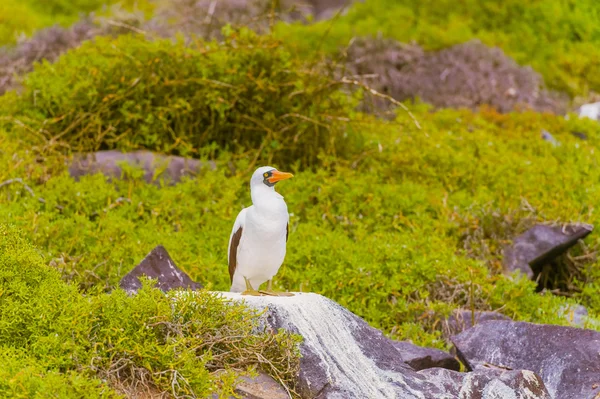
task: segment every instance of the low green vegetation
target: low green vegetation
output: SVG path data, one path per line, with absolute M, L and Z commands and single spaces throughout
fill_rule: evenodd
M 251 204 L 248 181 L 256 167 L 268 164 L 296 175 L 277 186 L 291 213 L 287 258 L 274 283 L 278 289 L 320 293 L 340 303 L 391 337 L 447 349 L 441 324 L 453 309 L 496 310 L 518 320 L 566 325 L 558 309 L 575 302 L 587 306 L 591 318 L 586 327 L 598 329 L 600 274 L 595 254 L 600 244 L 596 231 L 569 252 L 572 275 L 543 287 L 520 276 L 502 274 L 502 248 L 533 223 L 585 222 L 598 226 L 600 125 L 592 121 L 531 112 L 502 114 L 484 107 L 476 111 L 435 109 L 423 103 L 406 103 L 412 114 L 399 107 L 394 118 L 383 120 L 357 111 L 365 90 L 353 91 L 336 80 L 334 73 L 303 51 L 322 49 L 330 56 L 353 35 L 383 34 L 404 41 L 416 39 L 428 48 L 438 48 L 476 37 L 500 46 L 521 61 L 536 66 L 552 86 L 577 95 L 598 87 L 597 75 L 584 73 L 597 67 L 598 28 L 587 23 L 597 8 L 594 3 L 577 3 L 570 12 L 561 1 L 540 0 L 527 9 L 510 2 L 499 8 L 480 2 L 449 4 L 395 3 L 376 0 L 357 5 L 335 22 L 304 26 L 278 25 L 275 35 L 259 36 L 245 29 L 224 28 L 222 41 L 148 39 L 140 35 L 98 37 L 67 53 L 54 63 L 41 62 L 23 80 L 22 89 L 0 96 L 0 274 L 0 395 L 4 397 L 120 397 L 138 390 L 183 395 L 230 397 L 238 373 L 264 370 L 293 389 L 293 376 L 298 368 L 297 338 L 282 331 L 274 334 L 259 330 L 258 314 L 240 305 L 225 303 L 208 291 L 229 289 L 226 248 L 236 213 Z M 143 149 L 215 161 L 216 169 L 206 168 L 176 184 L 167 184 L 158 172 L 152 184 L 145 182 L 142 171 L 124 165 L 124 178 L 112 180 L 98 173 L 74 180 L 67 171 L 73 153 L 110 149 L 131 150 Z M 157 245 L 164 245 L 180 268 L 207 287 L 194 296 L 167 297 L 147 282 L 138 294 L 130 297 L 118 288 L 118 281 Z M 542 129 L 552 133 L 560 145 L 541 139 Z M 535 39 L 518 41 L 515 35 L 534 31 Z M 557 57 L 550 59 L 545 43 L 554 43 Z M 519 11 L 532 28 L 512 18 Z M 539 17 L 556 25 L 546 30 Z M 407 21 L 392 30 L 391 21 Z
M 0 393 L 3 397 L 120 398 L 114 388 L 123 393 L 153 391 L 168 392 L 176 397 L 187 395 L 206 397 L 213 393 L 224 398 L 232 394 L 237 370 L 242 371 L 259 366 L 280 380 L 290 382 L 297 366 L 296 339 L 283 331 L 277 334 L 259 333 L 257 314 L 239 305 L 227 303 L 205 291 L 196 296 L 182 295 L 175 301 L 147 284 L 136 296 L 128 296 L 122 289 L 105 294 L 92 289 L 83 297 L 75 285 L 63 282 L 57 269 L 47 265 L 36 249 L 29 244 L 14 227 L 0 225 L 0 351 L 3 361 L 0 367 Z
M 276 29 L 277 35 L 287 43 L 297 45 L 300 51 L 309 55 L 320 49 L 330 54 L 335 54 L 348 45 L 354 37 L 381 35 L 407 43 L 415 41 L 427 49 L 434 50 L 465 42 L 475 38 L 490 46 L 498 46 L 522 65 L 530 65 L 543 76 L 549 87 L 574 95 L 587 95 L 589 91 L 600 92 L 600 79 L 597 72 L 600 68 L 600 26 L 597 22 L 600 18 L 600 3 L 594 0 L 571 1 L 563 0 L 536 0 L 525 3 L 517 0 L 494 2 L 475 0 L 460 1 L 380 0 L 366 0 L 349 7 L 343 16 L 309 25 L 297 24 L 292 26 L 282 23 Z
M 12 45 L 22 36 L 29 36 L 37 30 L 57 24 L 67 26 L 74 23 L 84 15 L 95 12 L 106 14 L 110 12 L 109 8 L 116 5 L 128 10 L 139 10 L 148 14 L 152 12 L 153 6 L 151 2 L 142 0 L 17 0 L 1 0 L 0 5 L 0 46 Z

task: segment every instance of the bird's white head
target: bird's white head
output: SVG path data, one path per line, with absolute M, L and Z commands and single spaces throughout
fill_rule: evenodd
M 264 166 L 258 168 L 253 174 L 250 181 L 251 194 L 253 198 L 253 202 L 256 203 L 256 196 L 270 195 L 268 193 L 275 193 L 274 187 L 277 182 L 293 177 L 293 174 L 279 171 L 275 168 L 268 166 Z
M 251 187 L 259 187 L 262 185 L 272 188 L 277 182 L 293 177 L 293 174 L 279 171 L 275 168 L 268 166 L 264 166 L 258 168 L 253 174 L 250 183 Z

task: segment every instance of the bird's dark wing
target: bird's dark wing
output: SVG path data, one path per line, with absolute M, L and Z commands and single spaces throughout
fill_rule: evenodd
M 237 251 L 240 241 L 242 234 L 243 228 L 240 226 L 236 232 L 232 236 L 231 244 L 229 250 L 229 270 L 230 280 L 232 283 L 234 274 L 236 269 L 237 263 Z
M 288 241 L 289 235 L 289 222 L 286 227 L 286 242 Z

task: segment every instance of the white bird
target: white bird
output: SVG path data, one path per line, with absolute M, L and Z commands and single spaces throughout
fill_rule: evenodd
M 289 232 L 289 216 L 287 206 L 283 197 L 275 191 L 274 186 L 277 182 L 293 177 L 291 173 L 281 172 L 272 167 L 266 166 L 257 169 L 253 174 L 250 181 L 251 196 L 253 205 L 242 210 L 236 218 L 229 241 L 228 254 L 229 273 L 232 285 L 230 291 L 250 295 L 292 295 L 287 293 L 276 293 L 272 291 L 272 279 L 277 273 L 285 257 L 287 240 Z M 257 291 L 263 282 L 268 282 L 267 291 Z

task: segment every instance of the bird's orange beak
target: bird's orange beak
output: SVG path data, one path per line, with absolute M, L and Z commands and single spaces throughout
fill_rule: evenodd
M 293 174 L 285 172 L 282 172 L 275 170 L 271 172 L 271 177 L 267 178 L 270 183 L 275 183 L 282 180 L 288 179 L 294 176 L 293 175 Z

